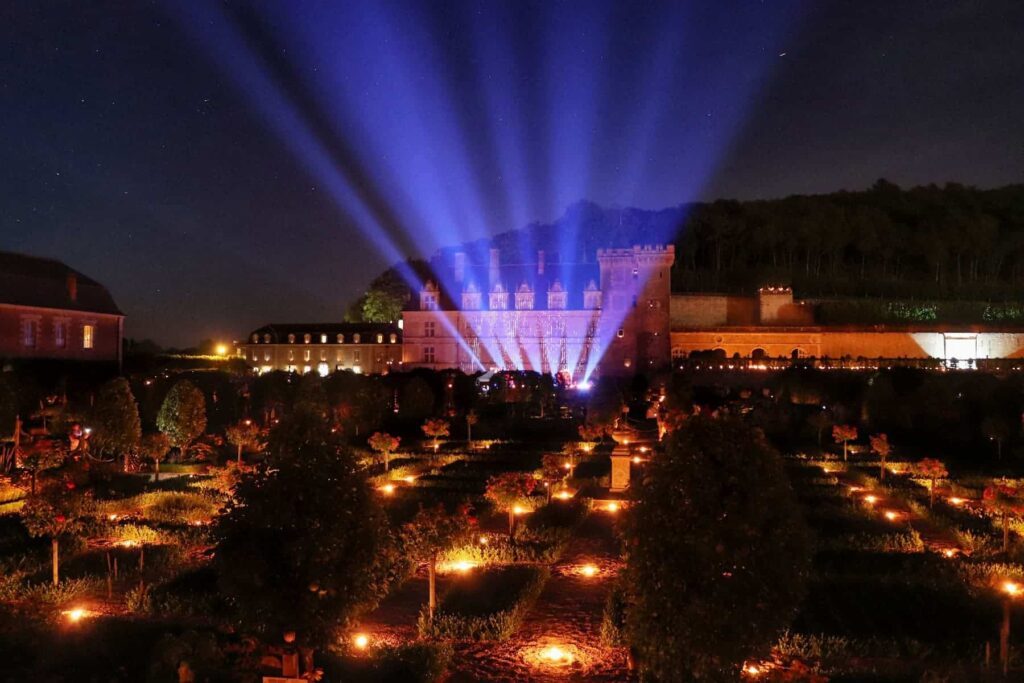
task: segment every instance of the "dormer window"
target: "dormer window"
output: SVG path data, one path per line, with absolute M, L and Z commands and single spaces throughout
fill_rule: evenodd
M 268 334 L 264 334 L 264 343 L 271 343 L 271 336 L 268 332 Z
M 321 334 L 320 337 L 320 343 L 325 344 L 327 343 L 327 335 L 325 334 Z
M 360 334 L 357 333 L 353 335 L 353 343 L 358 344 L 360 343 L 361 338 Z
M 383 338 L 384 340 L 383 334 L 377 334 L 376 340 L 378 344 L 383 343 Z
M 288 334 L 287 339 L 290 344 L 295 342 L 296 339 L 295 334 Z
M 337 335 L 336 339 L 338 344 L 340 344 L 344 343 L 344 335 L 342 334 L 337 334 Z
M 305 333 L 303 339 L 304 343 L 308 344 L 310 343 L 312 338 L 311 334 L 307 333 Z
M 397 341 L 397 335 L 393 333 L 391 335 L 390 333 L 389 342 L 394 345 Z

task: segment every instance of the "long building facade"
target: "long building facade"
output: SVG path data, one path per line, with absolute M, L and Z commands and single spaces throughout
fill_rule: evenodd
M 237 351 L 256 371 L 283 370 L 326 373 L 341 370 L 382 373 L 401 368 L 452 369 L 468 373 L 501 370 L 526 370 L 559 375 L 566 381 L 579 382 L 603 375 L 625 375 L 666 369 L 694 356 L 755 359 L 932 359 L 951 367 L 974 367 L 977 360 L 1024 358 L 1024 329 L 992 326 L 886 325 L 828 325 L 817 321 L 816 302 L 796 299 L 788 286 L 764 286 L 752 296 L 672 293 L 670 283 L 675 254 L 673 246 L 635 246 L 631 248 L 599 249 L 594 262 L 566 263 L 539 252 L 528 262 L 504 263 L 500 250 L 490 249 L 483 263 L 472 263 L 464 251 L 454 252 L 426 281 L 409 308 L 395 325 L 271 325 L 254 331 Z

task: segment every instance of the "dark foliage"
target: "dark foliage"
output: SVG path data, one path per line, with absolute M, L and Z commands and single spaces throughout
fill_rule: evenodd
M 672 434 L 665 455 L 652 461 L 645 479 L 634 491 L 634 502 L 625 525 L 627 560 L 625 584 L 630 589 L 626 633 L 648 678 L 659 681 L 704 680 L 734 680 L 744 659 L 764 652 L 788 624 L 802 596 L 809 563 L 808 534 L 779 457 L 758 432 L 739 420 L 697 417 Z

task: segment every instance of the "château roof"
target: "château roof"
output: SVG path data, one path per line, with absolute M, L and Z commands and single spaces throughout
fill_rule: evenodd
M 117 315 L 123 315 L 107 289 L 102 284 L 61 262 L 53 259 L 0 251 L 0 304 L 4 304 Z

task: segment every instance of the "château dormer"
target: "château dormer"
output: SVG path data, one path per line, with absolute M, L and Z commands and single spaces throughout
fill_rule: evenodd
M 533 310 L 534 306 L 535 296 L 533 291 L 527 283 L 523 282 L 516 291 L 515 296 L 515 310 Z
M 424 288 L 420 293 L 420 310 L 438 310 L 439 306 L 439 296 L 440 294 L 438 286 L 432 281 L 425 282 Z

